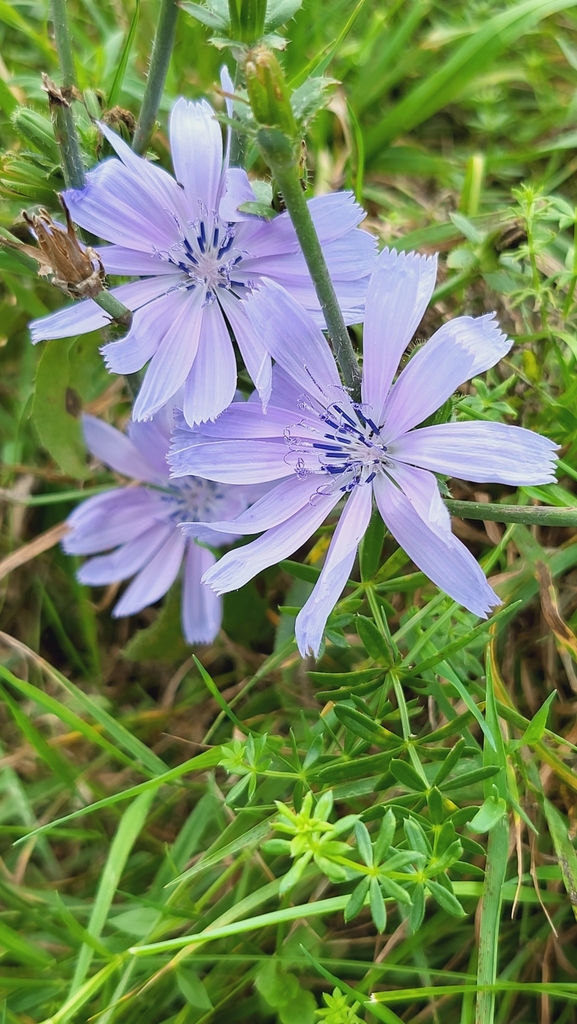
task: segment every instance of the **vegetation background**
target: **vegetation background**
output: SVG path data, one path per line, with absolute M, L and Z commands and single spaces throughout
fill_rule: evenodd
M 497 619 L 482 625 L 428 583 L 375 527 L 361 553 L 361 585 L 341 601 L 330 621 L 325 652 L 317 665 L 300 661 L 292 639 L 293 609 L 303 604 L 326 547 L 328 526 L 311 549 L 226 598 L 224 629 L 215 644 L 192 653 L 179 636 L 178 593 L 128 621 L 109 618 L 114 588 L 92 592 L 75 582 L 76 561 L 55 546 L 60 524 L 81 497 L 116 480 L 85 456 L 78 417 L 83 408 L 121 426 L 130 410 L 130 383 L 105 373 L 97 334 L 31 347 L 26 322 L 64 303 L 63 296 L 2 247 L 0 254 L 2 507 L 0 553 L 0 1021 L 13 1024 L 82 1022 L 138 1024 L 327 1023 L 571 1024 L 577 1021 L 576 705 L 577 701 L 577 531 L 563 526 L 454 519 L 454 529 L 480 559 L 506 606 Z M 367 226 L 391 247 L 441 253 L 439 285 L 418 337 L 426 338 L 450 315 L 494 310 L 516 343 L 504 363 L 461 392 L 456 416 L 514 421 L 548 434 L 562 446 L 558 485 L 520 490 L 452 484 L 453 498 L 524 506 L 575 506 L 577 436 L 576 316 L 577 252 L 577 3 L 566 0 L 379 0 L 307 0 L 287 26 L 283 65 L 293 87 L 322 72 L 336 80 L 329 104 L 316 118 L 306 142 L 310 193 L 351 187 L 368 211 Z M 47 0 L 0 1 L 0 157 L 1 227 L 26 239 L 20 210 L 44 205 L 55 214 L 63 182 L 40 74 L 59 75 Z M 102 155 L 90 114 L 128 125 L 140 106 L 160 3 L 67 1 L 81 98 L 73 105 L 88 168 Z M 191 17 L 184 2 L 151 155 L 169 168 L 166 116 L 176 96 L 217 98 L 219 66 L 232 57 L 209 44 L 210 30 Z M 305 863 L 285 881 L 292 861 L 273 834 L 277 799 L 301 814 L 280 816 Z M 367 877 L 350 903 L 352 872 L 338 866 L 344 850 L 320 846 L 338 836 Z M 386 615 L 404 661 L 395 676 L 378 627 Z M 388 865 L 379 890 L 373 845 Z M 389 866 L 385 832 L 401 859 Z

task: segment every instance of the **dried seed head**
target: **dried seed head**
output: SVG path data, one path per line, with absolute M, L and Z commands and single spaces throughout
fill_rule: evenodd
M 46 209 L 41 209 L 38 214 L 29 215 L 24 211 L 23 216 L 38 244 L 38 248 L 23 246 L 24 250 L 35 258 L 39 264 L 39 276 L 48 277 L 52 283 L 73 298 L 92 298 L 103 290 L 105 273 L 100 257 L 92 247 L 81 246 L 64 200 L 59 196 L 66 218 L 66 228 L 54 221 Z

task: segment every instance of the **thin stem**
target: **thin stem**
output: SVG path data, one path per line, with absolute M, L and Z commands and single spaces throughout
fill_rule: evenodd
M 244 168 L 246 164 L 248 137 L 245 132 L 232 129 L 231 133 L 230 162 L 230 166 Z M 234 81 L 235 92 L 245 84 L 244 75 L 240 65 L 237 65 Z M 237 121 L 237 116 L 233 114 L 233 119 Z
M 519 523 L 531 525 L 577 527 L 577 507 L 520 506 L 504 504 L 482 503 L 446 499 L 445 504 L 451 514 L 460 518 L 487 521 L 493 521 L 505 523 Z
M 337 361 L 341 369 L 346 386 L 350 389 L 353 400 L 359 400 L 361 375 L 349 335 L 345 325 L 319 240 L 303 191 L 297 167 L 293 145 L 279 130 L 264 128 L 258 132 L 258 143 L 275 179 L 294 227 L 323 312 Z
M 144 152 L 151 135 L 161 101 L 174 44 L 178 12 L 176 0 L 161 0 L 161 7 L 151 57 L 148 76 L 141 109 L 132 145 L 133 151 L 140 155 Z
M 66 0 L 51 0 L 51 14 L 62 79 L 62 93 L 53 88 L 50 81 L 46 76 L 44 83 L 48 93 L 50 110 L 52 116 L 56 140 L 60 149 L 64 177 L 67 187 L 78 189 L 83 188 L 85 183 L 85 173 L 71 107 L 69 102 L 76 79 L 72 42 L 67 21 Z

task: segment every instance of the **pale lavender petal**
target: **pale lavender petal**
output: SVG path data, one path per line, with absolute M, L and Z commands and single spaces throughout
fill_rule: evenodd
M 198 350 L 186 382 L 183 406 L 184 417 L 190 425 L 208 420 L 213 420 L 228 407 L 233 400 L 237 381 L 237 370 L 234 349 L 218 302 L 214 301 L 202 310 L 202 328 L 203 336 L 199 343 Z
M 111 158 L 99 164 L 87 176 L 87 182 L 83 189 L 65 191 L 64 197 L 73 221 L 104 240 L 145 252 L 152 252 L 155 247 L 166 249 L 179 240 L 175 202 L 182 204 L 182 198 L 177 196 L 168 205 L 163 201 L 162 188 L 159 193 L 140 173 L 134 172 L 116 158 Z M 137 158 L 140 165 L 147 165 L 143 158 Z M 169 178 L 177 191 L 177 184 Z
M 284 478 L 292 468 L 286 464 L 287 445 L 283 442 L 235 440 L 206 443 L 194 443 L 187 439 L 180 439 L 176 433 L 175 438 L 168 460 L 173 477 L 195 475 L 218 482 L 240 484 L 259 483 Z
M 154 466 L 150 464 L 128 437 L 109 424 L 93 416 L 85 414 L 82 419 L 83 430 L 86 443 L 90 451 L 102 462 L 117 472 L 125 476 L 155 484 L 159 484 L 163 482 Z M 165 468 L 164 479 L 168 475 Z
M 216 212 L 223 167 L 223 151 L 221 129 L 215 118 L 213 108 L 205 101 L 192 103 L 180 98 L 173 106 L 170 119 L 170 139 L 173 164 L 177 181 L 183 186 L 192 218 L 197 218 L 202 211 L 199 204 L 203 204 L 209 214 Z
M 292 433 L 297 433 L 297 425 L 303 419 L 306 423 L 306 418 L 301 417 L 299 409 L 290 411 L 270 405 L 264 413 L 259 404 L 251 402 L 235 402 L 213 423 L 202 424 L 202 433 L 207 438 L 222 439 L 265 438 L 283 440 L 288 427 Z M 306 428 L 301 432 L 308 434 Z M 318 424 L 315 436 L 318 436 Z
M 181 564 L 185 549 L 186 542 L 179 529 L 173 529 L 169 537 L 148 563 L 135 577 L 112 612 L 114 617 L 120 617 L 137 613 L 145 607 L 154 603 L 166 593 L 176 578 Z
M 366 296 L 370 275 L 376 261 L 376 238 L 362 230 L 355 230 L 342 237 L 323 245 L 323 251 L 332 281 L 355 283 L 358 278 L 367 278 L 364 287 Z M 319 304 L 302 251 L 267 255 L 265 262 L 260 256 L 254 257 L 249 256 L 242 262 L 242 269 L 250 274 L 258 273 L 276 281 L 291 291 L 293 286 L 307 285 L 315 295 L 314 306 Z
M 34 344 L 40 341 L 74 336 L 92 331 L 111 324 L 112 318 L 91 299 L 86 299 L 29 323 L 31 339 Z M 153 279 L 133 282 L 111 289 L 111 293 L 130 309 L 140 307 L 162 295 L 171 284 L 171 280 Z
M 555 481 L 555 463 L 558 446 L 547 438 L 524 428 L 492 422 L 467 421 L 459 423 L 449 423 L 417 429 L 399 438 L 390 447 L 391 456 L 436 472 L 476 482 L 491 482 L 526 486 L 546 483 Z
M 349 497 L 338 523 L 329 548 L 322 571 L 309 598 L 297 616 L 295 627 L 295 634 L 300 653 L 304 657 L 309 653 L 317 655 L 320 647 L 326 622 L 339 597 L 352 569 L 358 545 L 364 535 L 369 524 L 372 508 L 372 487 L 365 485 L 356 488 Z
M 232 329 L 248 372 L 254 382 L 264 409 L 270 398 L 272 383 L 272 364 L 270 356 L 262 341 L 257 335 L 253 326 L 245 311 L 244 305 L 229 291 L 222 289 L 222 293 L 219 298 Z
M 465 546 L 455 537 L 451 535 L 449 544 L 442 540 L 428 528 L 412 507 L 408 499 L 394 484 L 380 473 L 374 480 L 374 490 L 379 510 L 389 530 L 410 558 L 434 583 L 454 600 L 482 618 L 486 618 L 490 609 L 502 603 L 488 583 L 479 565 Z
M 150 252 L 144 252 L 124 246 L 113 244 L 105 246 L 99 246 L 97 250 L 102 260 L 106 273 L 125 276 L 151 276 L 174 275 L 174 265 Z
M 434 288 L 437 270 L 437 257 L 422 257 L 412 253 L 401 253 L 385 248 L 379 257 L 368 289 L 363 335 L 363 371 L 362 400 L 372 407 L 375 420 L 381 423 L 384 403 L 403 353 L 423 317 Z
M 293 474 L 269 491 L 239 516 L 233 520 L 209 523 L 211 530 L 221 533 L 228 533 L 239 536 L 244 534 L 259 533 L 277 526 L 309 504 L 312 498 L 316 501 L 317 482 L 314 477 L 299 479 Z M 183 532 L 188 536 L 198 536 L 199 523 L 183 524 Z
M 152 420 L 136 423 L 133 419 L 129 423 L 127 429 L 128 436 L 143 457 L 154 470 L 157 476 L 157 483 L 163 486 L 168 485 L 169 475 L 169 470 L 166 458 L 170 442 L 170 429 L 165 432 L 163 428 L 162 417 L 163 409 Z M 169 417 L 173 421 L 172 409 Z
M 104 123 L 99 123 L 99 127 L 124 164 L 149 193 L 152 200 L 166 212 L 186 217 L 186 208 L 182 198 L 182 191 L 173 177 L 158 164 L 136 154 L 124 140 Z
M 176 288 L 167 294 L 162 294 L 157 298 L 150 301 L 134 312 L 130 329 L 123 339 L 104 345 L 101 350 L 106 366 L 110 371 L 121 374 L 128 374 L 138 371 L 154 356 L 176 317 L 190 307 L 192 300 L 190 292 Z M 161 286 L 162 277 L 153 279 Z
M 215 592 L 220 594 L 240 588 L 261 570 L 282 560 L 303 545 L 321 524 L 343 495 L 338 492 L 332 495 L 317 496 L 314 503 L 307 505 L 280 525 L 268 531 L 255 541 L 227 553 L 203 578 L 203 582 L 207 583 Z
M 352 192 L 335 192 L 308 200 L 308 207 L 321 242 L 323 246 L 352 231 L 366 216 L 365 211 L 356 203 Z M 238 244 L 248 250 L 252 256 L 269 257 L 285 252 L 298 252 L 300 248 L 293 226 L 288 213 L 283 213 L 271 221 L 253 225 L 245 222 L 243 234 L 238 236 Z
M 221 219 L 232 223 L 247 220 L 254 220 L 255 215 L 239 212 L 238 207 L 246 202 L 254 202 L 257 198 L 250 183 L 247 173 L 244 169 L 233 167 L 228 170 L 225 181 L 225 193 L 220 203 L 219 212 Z
M 344 394 L 335 361 L 326 340 L 304 309 L 299 306 L 284 289 L 269 280 L 262 283 L 246 306 L 247 313 L 271 355 L 295 381 L 307 392 L 326 403 L 332 402 Z
M 440 407 L 463 382 L 469 379 L 472 375 L 492 366 L 508 351 L 512 343 L 500 330 L 493 313 L 479 318 L 459 317 L 443 325 L 409 362 L 393 386 L 385 403 L 383 415 L 386 424 L 382 438 L 387 443 L 423 421 Z
M 447 540 L 447 536 L 451 534 L 450 516 L 446 507 L 442 500 L 436 478 L 433 473 L 407 465 L 395 460 L 388 469 L 391 476 L 402 490 L 421 519 L 442 539 Z
M 227 116 L 229 119 L 233 119 L 234 108 L 234 104 L 231 96 L 234 95 L 235 87 L 227 67 L 223 65 L 220 72 L 220 78 L 221 88 L 224 94 L 230 94 L 224 97 Z M 228 169 L 229 165 L 232 134 L 230 124 L 226 129 L 226 135 L 225 150 L 223 162 L 223 175 L 221 180 L 220 191 L 219 195 L 222 196 L 225 186 L 224 176 Z
M 186 294 L 186 301 L 182 302 L 175 316 L 169 324 L 160 344 L 148 367 L 145 378 L 136 400 L 133 411 L 133 419 L 138 420 L 149 419 L 172 398 L 187 378 L 197 354 L 201 329 L 206 310 L 203 306 L 205 296 L 203 288 L 199 287 Z
M 78 580 L 85 585 L 99 586 L 122 581 L 129 578 L 141 569 L 154 555 L 158 549 L 172 533 L 172 525 L 157 523 L 149 529 L 126 543 L 110 554 L 89 559 L 77 573 Z
M 184 573 L 181 613 L 183 633 L 188 644 L 211 643 L 219 633 L 222 620 L 222 598 L 218 596 L 207 586 L 201 583 L 201 576 L 214 565 L 216 560 L 211 552 L 191 541 L 187 549 Z
M 92 554 L 110 549 L 131 540 L 138 534 L 142 534 L 156 523 L 162 515 L 162 507 L 155 495 L 143 488 L 116 488 L 109 492 L 89 498 L 76 508 L 66 521 L 72 530 L 63 538 L 62 545 L 67 554 Z

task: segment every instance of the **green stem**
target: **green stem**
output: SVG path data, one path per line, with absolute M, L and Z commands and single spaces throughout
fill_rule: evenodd
M 244 168 L 246 164 L 247 149 L 248 137 L 246 133 L 232 129 L 231 134 L 230 161 L 230 166 Z M 245 85 L 244 76 L 240 65 L 237 65 L 234 81 L 235 92 Z M 237 120 L 237 116 L 233 114 L 233 119 Z
M 161 0 L 160 13 L 153 45 L 148 76 L 141 109 L 131 149 L 138 154 L 142 154 L 145 150 L 152 132 L 160 104 L 174 44 L 178 12 L 176 0 Z
M 258 133 L 257 141 L 283 196 L 284 202 L 294 227 L 322 309 L 337 361 L 341 369 L 346 386 L 350 389 L 353 400 L 359 400 L 361 375 L 349 335 L 345 325 L 319 240 L 303 191 L 293 145 L 279 129 L 263 128 Z
M 62 87 L 70 88 L 76 85 L 76 77 L 72 45 L 68 24 L 66 9 L 66 0 L 51 0 L 51 19 L 53 23 L 55 41 L 62 78 Z
M 478 961 L 477 984 L 481 986 L 495 985 L 497 976 L 499 937 L 499 928 L 502 904 L 502 893 L 505 879 L 508 855 L 509 829 L 508 817 L 504 816 L 494 826 L 489 833 L 481 912 Z M 478 992 L 475 1024 L 493 1024 L 495 1008 L 495 990 Z
M 504 523 L 520 523 L 531 525 L 577 527 L 577 507 L 520 506 L 504 504 L 481 503 L 455 500 L 445 500 L 446 506 L 451 514 L 460 518 L 475 520 L 492 521 Z
M 76 81 L 72 42 L 69 31 L 66 8 L 66 0 L 51 0 L 51 18 L 53 23 L 56 47 L 58 55 L 62 79 L 62 89 L 65 95 L 64 103 L 53 96 L 48 85 L 49 103 L 54 125 L 55 136 L 60 149 L 64 177 L 67 187 L 79 189 L 85 186 L 85 172 L 72 111 L 66 94 L 70 95 Z

